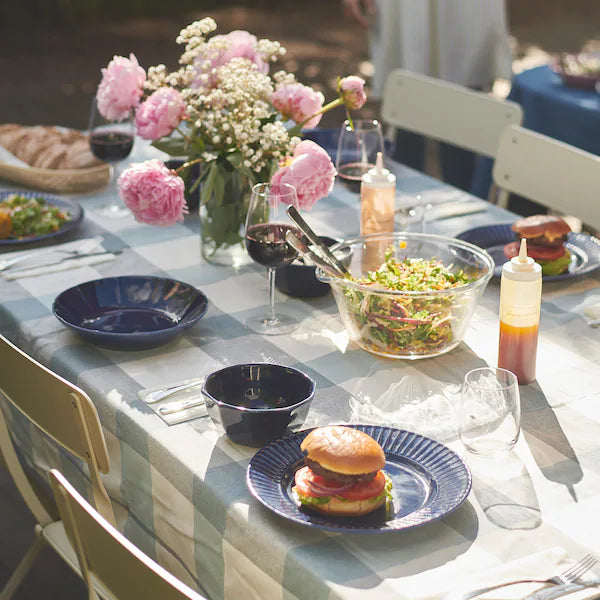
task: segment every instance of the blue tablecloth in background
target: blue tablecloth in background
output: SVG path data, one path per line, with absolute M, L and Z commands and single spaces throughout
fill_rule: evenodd
M 510 94 L 507 99 L 517 102 L 522 106 L 524 113 L 523 126 L 527 128 L 595 154 L 600 155 L 600 94 L 595 91 L 575 88 L 564 85 L 560 77 L 547 66 L 541 66 L 522 72 L 514 77 Z M 486 199 L 492 179 L 493 159 L 481 158 L 474 175 L 471 193 Z
M 562 83 L 561 78 L 547 66 L 541 66 L 523 72 L 515 76 L 508 99 L 518 102 L 523 107 L 524 113 L 523 126 L 600 156 L 600 94 L 595 91 L 568 87 Z

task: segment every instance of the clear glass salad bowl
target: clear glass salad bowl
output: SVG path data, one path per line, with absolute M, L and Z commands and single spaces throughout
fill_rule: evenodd
M 455 348 L 462 340 L 468 327 L 478 301 L 493 273 L 494 261 L 486 251 L 474 245 L 457 239 L 430 234 L 395 232 L 371 235 L 343 241 L 331 250 L 351 251 L 348 267 L 353 278 L 346 279 L 331 277 L 317 268 L 318 279 L 331 285 L 341 318 L 351 338 L 364 350 L 384 357 L 414 359 L 438 356 Z M 410 276 L 392 272 L 389 281 L 401 281 L 402 290 L 391 289 L 379 282 L 364 283 L 356 281 L 382 266 L 387 257 L 410 266 L 406 269 L 417 273 Z M 454 287 L 439 290 L 442 269 L 450 272 Z

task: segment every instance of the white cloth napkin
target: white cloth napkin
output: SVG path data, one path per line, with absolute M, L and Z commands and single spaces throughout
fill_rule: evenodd
M 480 576 L 473 577 L 466 581 L 461 581 L 456 590 L 457 597 L 461 596 L 459 591 L 465 592 L 499 583 L 528 578 L 545 579 L 553 576 L 569 568 L 575 561 L 567 556 L 565 551 L 557 546 L 547 550 L 513 561 L 504 564 L 494 569 L 482 572 Z M 481 595 L 477 599 L 486 600 L 513 600 L 520 599 L 537 590 L 547 587 L 547 584 L 539 583 L 529 583 L 504 587 Z M 580 591 L 577 599 L 593 598 L 593 594 L 598 594 L 598 587 Z M 584 579 L 588 576 L 594 577 L 588 573 Z M 450 597 L 449 595 L 442 598 Z
M 27 277 L 31 277 L 100 263 L 114 260 L 115 255 L 109 252 L 104 252 L 101 247 L 102 236 L 92 237 L 42 249 L 37 248 L 32 250 L 12 252 L 0 255 L 0 265 L 5 261 L 17 256 L 28 255 L 32 257 L 15 264 L 14 268 L 8 268 L 0 273 L 5 280 L 12 280 Z M 82 248 L 91 253 L 83 256 L 72 256 L 61 250 L 76 250 Z

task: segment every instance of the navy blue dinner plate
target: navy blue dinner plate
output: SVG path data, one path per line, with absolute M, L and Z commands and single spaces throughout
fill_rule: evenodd
M 358 517 L 337 517 L 318 513 L 301 506 L 292 490 L 295 472 L 304 464 L 304 455 L 300 448 L 301 442 L 312 429 L 304 430 L 278 440 L 258 451 L 249 464 L 247 470 L 247 484 L 252 495 L 267 508 L 285 519 L 310 527 L 339 532 L 362 533 L 381 533 L 406 529 L 426 524 L 445 516 L 460 506 L 466 499 L 471 488 L 472 480 L 470 471 L 461 458 L 447 447 L 431 439 L 412 432 L 382 426 L 360 425 L 348 425 L 366 433 L 375 439 L 382 447 L 386 456 L 385 472 L 393 482 L 393 501 L 370 514 Z
M 12 195 L 17 195 L 29 198 L 40 198 L 46 201 L 50 205 L 55 207 L 70 215 L 70 220 L 65 222 L 58 230 L 46 234 L 19 239 L 12 238 L 0 239 L 0 247 L 9 246 L 19 246 L 57 237 L 62 235 L 76 228 L 82 220 L 84 215 L 84 211 L 80 205 L 72 201 L 60 198 L 40 192 L 14 190 L 10 191 L 0 191 L 0 202 Z
M 543 281 L 558 281 L 589 273 L 600 267 L 600 240 L 587 234 L 572 232 L 568 234 L 565 246 L 571 253 L 571 262 L 567 272 L 554 276 L 544 276 Z M 508 260 L 505 255 L 503 249 L 506 244 L 517 239 L 511 228 L 512 223 L 505 223 L 478 227 L 462 232 L 457 238 L 474 244 L 488 251 L 496 263 L 494 271 L 494 276 L 501 276 L 503 264 Z
M 172 279 L 148 276 L 118 276 L 89 281 L 75 286 L 61 293 L 53 302 L 53 312 L 60 321 L 90 342 L 109 348 L 123 350 L 144 350 L 165 344 L 182 334 L 184 330 L 195 324 L 206 312 L 209 302 L 203 293 L 189 284 Z

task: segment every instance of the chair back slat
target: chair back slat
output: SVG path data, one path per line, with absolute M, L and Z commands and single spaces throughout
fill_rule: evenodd
M 493 170 L 494 183 L 504 191 L 518 194 L 543 205 L 550 209 L 574 216 L 595 229 L 600 229 L 600 157 L 549 137 L 518 126 L 511 126 L 502 135 Z
M 81 569 L 87 582 L 93 581 L 97 588 L 108 591 L 108 596 L 118 600 L 141 598 L 145 600 L 204 600 L 202 597 L 165 570 L 147 556 L 121 534 L 84 500 L 59 471 L 52 469 L 51 474 L 51 481 L 61 517 L 68 535 L 78 554 Z
M 56 374 L 26 354 L 2 336 L 0 336 L 0 391 L 4 397 L 41 430 L 61 446 L 87 463 L 90 474 L 93 495 L 96 506 L 108 520 L 114 523 L 114 514 L 99 472 L 109 472 L 109 457 L 104 437 L 96 409 L 87 394 L 82 390 Z M 3 446 L 7 448 L 11 441 L 3 437 Z M 24 497 L 29 494 L 28 490 L 23 493 Z
M 390 125 L 415 132 L 440 141 L 447 142 L 488 157 L 495 157 L 502 131 L 510 124 L 521 124 L 523 115 L 520 105 L 511 101 L 502 100 L 481 92 L 401 69 L 397 69 L 391 72 L 386 81 L 382 101 L 382 120 Z

